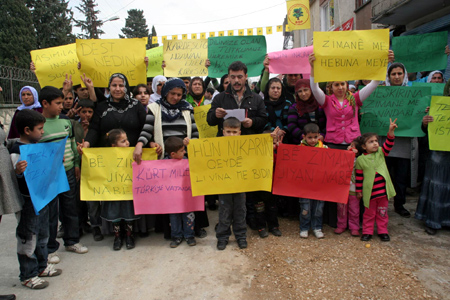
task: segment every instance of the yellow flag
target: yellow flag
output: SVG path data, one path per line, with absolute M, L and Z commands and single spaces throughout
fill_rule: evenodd
M 172 35 L 172 40 L 178 40 L 178 35 Z
M 167 39 L 167 36 L 162 36 L 162 40 L 163 44 Z
M 81 200 L 86 201 L 102 201 L 133 200 L 132 186 L 133 170 L 132 168 L 134 147 L 109 147 L 105 148 L 84 148 L 83 153 L 80 189 Z M 157 160 L 155 148 L 150 149 L 143 149 L 142 156 L 142 160 Z
M 247 35 L 253 35 L 253 29 L 251 28 L 249 29 L 247 29 Z
M 209 37 L 215 37 L 215 32 L 209 32 Z
M 199 136 L 202 140 L 202 138 L 207 138 L 216 137 L 218 132 L 218 126 L 210 126 L 207 122 L 207 121 L 206 117 L 208 112 L 211 107 L 211 104 L 207 104 L 209 105 L 205 105 L 194 107 L 194 118 L 199 132 Z
M 224 194 L 257 191 L 271 191 L 272 186 L 273 164 L 273 140 L 269 134 L 259 134 L 257 135 L 233 136 L 199 139 L 192 139 L 188 146 L 190 175 L 193 196 L 201 195 Z
M 197 34 L 195 33 L 196 34 L 191 34 L 191 39 L 197 39 Z
M 384 80 L 386 76 L 386 70 L 388 62 L 389 40 L 389 29 L 378 29 L 376 30 L 329 31 L 328 32 L 313 32 L 314 50 L 316 59 L 314 62 L 314 82 L 338 81 L 355 80 L 359 78 L 367 80 Z
M 65 80 L 66 73 L 72 76 L 73 85 L 81 83 L 79 71 L 77 67 L 78 61 L 77 52 L 75 43 L 72 44 L 44 49 L 34 50 L 30 52 L 31 56 L 36 68 L 35 73 L 38 79 L 40 86 L 43 87 L 48 85 L 58 87 L 62 87 Z
M 94 82 L 97 87 L 107 87 L 111 75 L 115 73 L 122 73 L 128 78 L 130 86 L 135 86 L 140 83 L 146 82 L 146 67 L 145 62 L 147 38 L 131 38 L 129 39 L 76 39 L 76 46 L 77 56 L 81 64 L 81 74 L 85 73 Z
M 244 36 L 245 34 L 245 30 L 243 29 L 239 29 L 238 32 L 239 37 L 240 36 Z
M 152 44 L 157 44 L 158 42 L 158 37 L 156 36 L 152 36 Z
M 270 26 L 268 27 L 266 27 L 266 33 L 267 35 L 272 34 L 272 27 Z
M 286 24 L 285 29 L 286 32 L 290 32 L 291 31 L 290 28 L 289 24 Z
M 182 39 L 185 40 L 189 37 L 188 36 L 187 34 L 182 34 Z
M 257 30 L 257 35 L 263 35 L 263 28 L 262 27 L 258 27 Z
M 206 33 L 200 33 L 200 39 L 206 39 Z
M 227 35 L 230 36 L 234 36 L 234 30 L 228 30 Z
M 306 29 L 310 29 L 310 15 L 309 0 L 286 0 L 287 10 L 287 17 L 289 28 L 290 30 L 286 29 L 286 31 L 295 30 Z
M 223 37 L 224 35 L 224 31 L 219 31 L 218 34 L 219 37 Z
M 283 30 L 283 25 L 280 25 L 276 26 L 277 33 L 278 32 L 282 32 Z

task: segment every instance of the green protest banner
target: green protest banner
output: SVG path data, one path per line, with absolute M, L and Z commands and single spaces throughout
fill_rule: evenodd
M 412 82 L 412 86 L 415 87 L 431 87 L 431 95 L 434 96 L 442 96 L 444 91 L 445 83 L 432 83 L 416 82 Z
M 360 111 L 362 116 L 360 124 L 361 133 L 373 132 L 384 137 L 388 132 L 390 123 L 389 119 L 397 119 L 398 128 L 394 131 L 396 136 L 411 137 L 421 137 L 425 135 L 421 128 L 422 119 L 425 114 L 426 107 L 429 106 L 431 98 L 431 87 L 414 87 L 392 86 L 379 86 L 363 103 Z
M 216 37 L 208 38 L 208 58 L 212 64 L 208 69 L 209 76 L 213 78 L 219 78 L 228 73 L 228 68 L 231 63 L 235 61 L 241 61 L 249 68 L 247 73 L 249 77 L 255 76 L 259 76 L 263 67 L 262 64 L 265 58 L 266 52 L 266 43 L 265 36 L 228 36 L 226 37 Z
M 163 75 L 162 63 L 163 59 L 163 46 L 159 46 L 161 47 L 157 47 L 147 50 L 146 51 L 146 55 L 148 58 L 148 60 L 147 77 L 154 77 L 158 75 Z
M 433 96 L 431 100 L 429 115 L 434 117 L 434 121 L 429 123 L 428 122 L 429 145 L 430 150 L 441 151 L 450 151 L 450 97 L 438 96 Z
M 447 65 L 447 56 L 445 53 L 445 47 L 447 44 L 447 38 L 448 34 L 446 30 L 442 32 L 437 32 L 425 34 L 394 37 L 392 43 L 392 49 L 395 55 L 395 61 L 400 62 L 404 64 L 408 72 L 416 72 L 438 70 L 445 69 Z

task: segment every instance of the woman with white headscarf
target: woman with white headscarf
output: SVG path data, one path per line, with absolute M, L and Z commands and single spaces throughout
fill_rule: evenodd
M 167 78 L 162 75 L 155 76 L 152 82 L 152 87 L 153 93 L 150 97 L 150 101 L 149 102 L 150 104 L 156 102 L 156 101 L 161 99 L 161 94 L 162 88 L 164 84 L 167 80 Z

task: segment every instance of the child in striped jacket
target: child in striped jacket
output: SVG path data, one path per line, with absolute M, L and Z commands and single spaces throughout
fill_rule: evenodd
M 396 118 L 393 122 L 390 118 L 390 126 L 386 141 L 381 148 L 379 146 L 378 135 L 374 133 L 366 133 L 355 139 L 356 148 L 363 154 L 357 158 L 355 167 L 356 171 L 356 191 L 358 199 L 363 199 L 365 210 L 363 217 L 363 228 L 361 241 L 369 241 L 372 237 L 374 229 L 374 223 L 377 222 L 377 227 L 378 235 L 382 241 L 390 241 L 387 228 L 388 224 L 388 217 L 387 213 L 388 207 L 388 199 L 395 196 L 395 191 L 386 165 L 385 158 L 391 150 L 394 144 L 394 130 L 398 127 L 396 123 Z

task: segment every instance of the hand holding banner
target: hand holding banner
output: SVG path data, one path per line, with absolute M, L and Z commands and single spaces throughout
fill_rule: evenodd
M 385 80 L 388 62 L 389 38 L 389 29 L 380 29 L 378 30 L 333 31 L 327 32 L 314 32 L 314 51 L 316 59 L 314 63 L 314 76 L 315 82 L 338 81 L 354 80 L 358 79 L 373 80 Z
M 156 214 L 181 213 L 204 210 L 204 196 L 192 197 L 188 160 L 184 159 L 179 160 L 175 159 L 165 159 L 154 161 L 144 161 L 139 165 L 133 162 L 133 190 L 134 208 L 136 214 Z
M 355 156 L 353 152 L 333 149 L 328 149 L 293 145 L 281 144 L 278 148 L 276 165 L 274 179 L 273 194 L 334 202 L 347 204 L 351 178 L 353 169 Z

